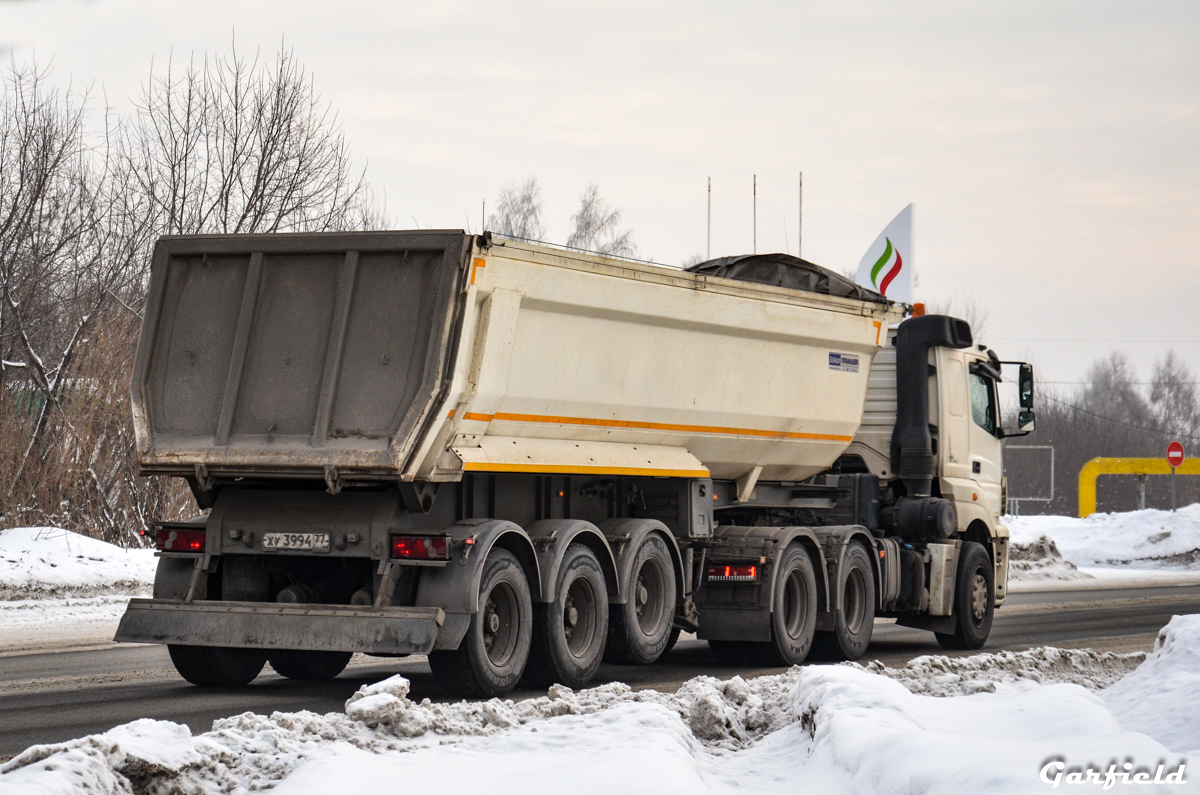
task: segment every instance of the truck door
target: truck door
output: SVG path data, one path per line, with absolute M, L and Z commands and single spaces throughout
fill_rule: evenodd
M 989 524 L 993 524 L 1001 509 L 1001 443 L 996 430 L 1000 426 L 995 382 L 985 374 L 977 373 L 972 365 L 980 359 L 969 352 L 938 348 L 936 362 L 939 412 L 930 415 L 937 418 L 937 455 L 942 496 L 955 501 L 958 509 L 960 530 L 964 530 L 975 519 L 990 518 Z
M 1001 504 L 1002 450 L 998 396 L 996 382 L 991 376 L 976 366 L 969 366 L 968 384 L 971 420 L 968 424 L 968 442 L 971 476 L 978 488 L 978 502 L 985 503 L 984 507 L 989 516 L 997 521 L 1004 508 Z

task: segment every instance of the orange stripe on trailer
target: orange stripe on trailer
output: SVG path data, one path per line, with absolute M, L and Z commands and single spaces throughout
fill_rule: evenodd
M 477 269 L 486 267 L 486 260 L 482 258 L 474 258 L 470 281 L 470 284 L 475 284 L 476 275 Z
M 797 439 L 848 442 L 852 441 L 852 436 L 712 426 L 699 426 L 676 424 L 588 418 L 497 413 L 491 415 L 469 412 L 463 414 L 463 419 L 490 422 L 496 421 L 574 425 L 677 432 L 751 436 L 785 439 Z
M 622 475 L 659 477 L 668 477 L 707 478 L 711 472 L 707 469 L 677 469 L 604 466 L 582 466 L 465 462 L 463 466 L 464 471 L 480 471 L 489 472 L 559 474 Z

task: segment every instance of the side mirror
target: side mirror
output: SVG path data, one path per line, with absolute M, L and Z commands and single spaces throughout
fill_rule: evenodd
M 1031 410 L 1023 410 L 1018 413 L 1018 430 L 1023 433 L 1028 433 L 1035 430 L 1035 413 Z
M 1019 406 L 1024 409 L 1033 409 L 1034 380 L 1032 364 L 1020 364 L 1018 381 L 1019 389 Z M 1027 413 L 1029 416 L 1030 430 L 1032 430 L 1033 418 L 1033 412 L 1028 412 L 1022 412 L 1022 417 Z M 1020 420 L 1021 429 L 1024 430 L 1024 419 Z

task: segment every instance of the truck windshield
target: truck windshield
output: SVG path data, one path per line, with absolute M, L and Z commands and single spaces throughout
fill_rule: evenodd
M 994 435 L 996 431 L 996 417 L 994 397 L 994 392 L 988 379 L 973 372 L 970 376 L 970 393 L 972 416 L 975 423 L 984 429 L 990 434 Z

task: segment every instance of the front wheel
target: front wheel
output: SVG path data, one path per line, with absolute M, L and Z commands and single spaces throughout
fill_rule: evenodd
M 867 650 L 872 634 L 875 611 L 875 582 L 869 553 L 861 541 L 854 541 L 849 545 L 838 572 L 838 587 L 833 593 L 841 593 L 841 605 L 835 612 L 834 631 L 816 632 L 813 648 L 823 657 L 852 661 L 859 659 Z
M 254 649 L 196 646 L 169 644 L 168 649 L 172 662 L 181 676 L 190 683 L 200 686 L 245 686 L 256 678 L 266 663 L 267 656 L 265 651 Z
M 428 659 L 434 678 L 446 693 L 460 697 L 496 697 L 506 694 L 516 686 L 525 668 L 531 647 L 533 612 L 527 578 L 515 556 L 503 549 L 494 549 L 487 558 L 480 580 L 479 609 L 471 618 L 466 634 L 457 650 L 431 651 Z
M 989 635 L 994 613 L 994 571 L 991 559 L 982 545 L 975 542 L 965 542 L 960 552 L 955 591 L 954 610 L 957 619 L 955 633 L 934 633 L 941 648 L 953 650 L 978 650 L 984 646 Z

